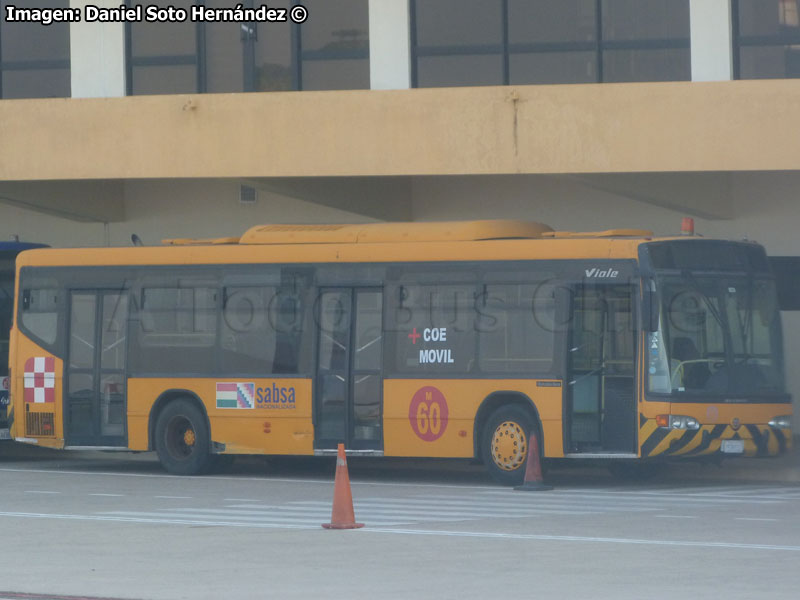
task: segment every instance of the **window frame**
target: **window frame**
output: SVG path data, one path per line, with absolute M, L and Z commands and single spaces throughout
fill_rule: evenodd
M 502 56 L 502 85 L 510 85 L 510 63 L 512 55 L 576 52 L 593 52 L 595 56 L 595 80 L 589 83 L 607 83 L 604 73 L 604 55 L 605 51 L 624 50 L 648 50 L 691 49 L 689 29 L 685 37 L 675 38 L 651 38 L 624 40 L 608 40 L 603 37 L 603 0 L 595 0 L 595 40 L 586 42 L 551 42 L 509 43 L 509 13 L 508 0 L 499 0 L 502 20 L 502 40 L 500 44 L 445 46 L 419 46 L 417 36 L 417 0 L 410 0 L 410 36 L 411 88 L 419 88 L 419 61 L 420 57 L 469 55 L 474 56 Z M 679 81 L 687 81 L 691 79 L 690 64 L 687 64 L 687 78 Z
M 53 70 L 66 70 L 68 79 L 71 79 L 70 32 L 69 23 L 54 23 L 48 26 L 40 25 L 50 31 L 55 27 L 66 27 L 67 32 L 66 39 L 66 58 L 36 59 L 7 61 L 3 59 L 2 44 L 3 28 L 9 26 L 4 17 L 0 21 L 0 99 L 6 99 L 4 87 L 4 80 L 6 72 L 35 72 Z M 27 98 L 56 98 L 71 97 L 71 82 L 67 87 L 67 95 L 35 96 L 13 96 L 8 98 L 20 99 Z M 10 4 L 10 0 L 4 0 L 0 5 L 0 9 L 4 12 L 6 4 Z M 69 8 L 70 4 L 68 0 L 65 0 L 63 8 Z
M 732 47 L 733 79 L 738 80 L 743 79 L 741 72 L 741 55 L 743 48 L 779 48 L 785 46 L 800 46 L 800 27 L 798 27 L 797 32 L 793 34 L 782 33 L 771 35 L 742 35 L 741 31 L 740 10 L 740 0 L 731 0 L 731 43 Z M 745 80 L 762 79 L 800 78 L 800 73 L 794 77 L 788 76 L 784 73 L 781 77 L 749 77 Z M 777 8 L 778 0 L 769 0 L 776 3 L 770 8 Z
M 256 73 L 255 56 L 255 44 L 257 40 L 260 24 L 262 31 L 268 32 L 268 27 L 285 26 L 290 27 L 289 43 L 291 80 L 292 86 L 289 91 L 303 91 L 303 71 L 305 64 L 311 61 L 337 61 L 355 59 L 369 61 L 369 44 L 366 49 L 328 50 L 303 50 L 302 24 L 290 22 L 284 24 L 266 23 L 247 23 L 254 26 L 248 33 L 241 32 L 241 52 L 234 53 L 241 58 L 243 72 L 242 93 L 255 92 Z M 134 73 L 136 67 L 165 67 L 194 66 L 195 89 L 183 93 L 209 93 L 207 61 L 208 47 L 205 22 L 195 22 L 195 50 L 190 54 L 158 55 L 138 57 L 133 55 L 132 26 L 131 22 L 125 22 L 126 96 L 145 95 L 134 91 Z M 245 8 L 256 8 L 256 0 L 241 0 Z M 289 0 L 288 7 L 303 4 L 303 0 Z M 205 4 L 205 0 L 191 0 L 196 5 Z M 135 0 L 125 0 L 126 6 L 130 7 Z M 367 87 L 358 89 L 369 89 L 369 75 L 367 75 Z M 334 87 L 329 89 L 337 90 L 350 88 Z M 368 10 L 367 0 L 358 0 L 363 2 Z M 215 90 L 215 93 L 224 93 L 226 90 Z M 158 23 L 150 23 L 152 27 Z M 149 92 L 158 94 L 164 92 Z
M 205 35 L 203 23 L 199 22 L 194 24 L 195 46 L 193 54 L 185 54 L 157 55 L 138 57 L 133 55 L 133 43 L 132 28 L 134 24 L 130 22 L 125 22 L 124 29 L 125 64 L 126 82 L 126 96 L 149 94 L 134 94 L 133 88 L 135 67 L 165 67 L 194 66 L 195 84 L 195 89 L 183 93 L 199 93 L 204 91 L 205 83 L 204 63 L 205 53 Z M 148 4 L 143 0 L 125 0 L 125 6 L 129 8 L 136 2 L 143 5 Z M 204 4 L 204 0 L 192 0 L 191 4 L 197 5 Z M 150 26 L 158 26 L 158 23 L 146 23 Z M 141 25 L 146 24 L 142 22 L 135 25 Z M 245 0 L 245 2 L 252 2 L 252 0 Z

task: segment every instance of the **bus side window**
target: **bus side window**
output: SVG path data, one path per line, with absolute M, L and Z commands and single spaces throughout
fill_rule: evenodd
M 193 373 L 214 371 L 217 334 L 217 312 L 216 307 L 218 290 L 204 285 L 189 288 L 185 284 L 181 287 L 142 287 L 140 304 L 134 318 L 139 321 L 132 329 L 129 361 L 131 370 L 135 372 L 158 373 L 170 372 Z
M 424 284 L 405 283 L 388 288 L 387 313 L 390 368 L 402 373 L 427 372 L 441 372 L 464 373 L 476 370 L 476 307 L 477 287 L 472 284 Z
M 40 341 L 48 345 L 54 345 L 57 339 L 58 327 L 59 290 L 54 288 L 43 288 L 39 289 L 24 289 L 22 294 L 21 323 L 23 327 Z
M 546 373 L 552 369 L 554 360 L 554 329 L 552 325 L 554 319 L 555 305 L 552 286 L 539 284 L 490 284 L 483 286 L 483 292 L 478 296 L 476 306 L 477 315 L 476 328 L 479 334 L 479 365 L 482 372 L 495 372 Z
M 228 286 L 223 289 L 223 315 L 220 335 L 222 372 L 229 373 L 280 374 L 297 374 L 301 366 L 303 323 L 303 306 L 299 297 L 273 286 Z
M 221 367 L 223 372 L 238 373 L 252 372 L 257 373 L 268 373 L 274 359 L 275 331 L 271 325 L 268 310 L 271 301 L 275 293 L 275 288 L 266 286 L 238 287 L 229 286 L 223 289 L 223 309 L 220 335 L 221 351 Z
M 303 311 L 300 299 L 293 295 L 284 293 L 275 296 L 277 308 L 274 318 L 274 356 L 272 366 L 272 372 L 278 374 L 295 374 L 299 372 L 299 368 L 303 329 L 302 325 Z

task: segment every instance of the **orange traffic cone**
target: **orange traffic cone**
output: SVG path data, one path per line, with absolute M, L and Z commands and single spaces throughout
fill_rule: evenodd
M 327 529 L 351 529 L 364 527 L 363 523 L 355 523 L 353 504 L 346 459 L 344 444 L 339 443 L 338 450 L 337 465 L 335 479 L 334 494 L 331 523 L 325 523 L 321 526 Z
M 514 488 L 515 490 L 528 491 L 539 491 L 552 490 L 554 486 L 544 484 L 541 470 L 537 439 L 535 433 L 531 433 L 529 444 L 529 449 L 526 461 L 526 470 L 523 484 Z

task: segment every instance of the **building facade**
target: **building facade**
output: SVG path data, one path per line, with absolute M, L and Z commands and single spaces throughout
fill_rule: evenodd
M 390 221 L 504 217 L 541 221 L 563 231 L 642 227 L 663 235 L 679 231 L 681 216 L 693 216 L 703 236 L 759 240 L 781 265 L 788 385 L 795 398 L 800 397 L 800 294 L 792 276 L 798 274 L 800 207 L 800 2 L 793 0 L 286 0 L 287 15 L 300 4 L 308 11 L 302 23 L 185 18 L 178 21 L 86 20 L 88 6 L 117 10 L 121 0 L 43 0 L 33 3 L 52 18 L 58 9 L 78 10 L 82 20 L 44 24 L 20 21 L 7 7 L 22 3 L 0 0 L 0 239 L 13 236 L 58 246 L 129 244 L 132 233 L 150 245 L 164 238 L 236 235 L 254 223 Z M 238 5 L 230 0 L 127 1 L 125 7 L 172 6 L 192 14 L 193 7 L 230 10 Z M 261 3 L 245 0 L 241 8 L 257 9 Z

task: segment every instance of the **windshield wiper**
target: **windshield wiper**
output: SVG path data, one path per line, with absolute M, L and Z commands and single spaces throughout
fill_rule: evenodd
M 752 335 L 752 325 L 754 293 L 754 282 L 751 280 L 747 280 L 747 294 L 746 313 L 743 320 L 737 308 L 737 313 L 741 332 L 742 350 L 743 358 L 741 362 L 745 365 L 751 356 L 749 349 L 748 340 Z
M 703 290 L 693 275 L 690 271 L 684 271 L 683 274 L 684 279 L 689 283 L 693 291 L 701 297 L 708 310 L 723 330 L 725 329 L 725 325 L 720 313 Z

